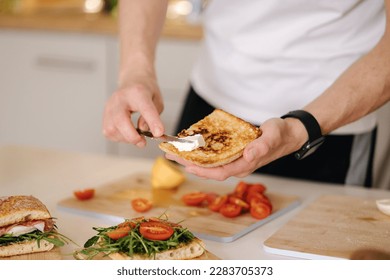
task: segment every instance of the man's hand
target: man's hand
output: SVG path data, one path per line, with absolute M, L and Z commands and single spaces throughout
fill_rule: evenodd
M 136 145 L 142 147 L 146 145 L 146 140 L 136 132 L 134 124 L 131 121 L 131 115 L 137 112 L 141 115 L 138 120 L 138 127 L 145 130 L 150 130 L 156 136 L 161 136 L 164 132 L 164 128 L 159 115 L 163 110 L 163 103 L 160 91 L 157 85 L 156 80 L 149 75 L 133 75 L 136 77 L 128 81 L 110 97 L 106 104 L 103 119 L 103 134 L 112 141 L 123 142 L 128 142 Z
M 303 125 L 299 120 L 290 118 L 286 119 L 274 118 L 265 122 L 261 127 L 263 132 L 261 136 L 247 145 L 243 153 L 243 156 L 231 163 L 219 167 L 207 168 L 197 166 L 173 155 L 166 154 L 167 158 L 175 161 L 185 166 L 185 170 L 200 177 L 217 180 L 221 181 L 233 176 L 238 177 L 244 177 L 250 174 L 262 166 L 266 165 L 272 161 L 289 154 L 299 149 L 305 142 L 308 138 L 307 132 Z

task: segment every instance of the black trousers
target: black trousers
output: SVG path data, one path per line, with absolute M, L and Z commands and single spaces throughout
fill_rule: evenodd
M 324 142 L 315 153 L 302 160 L 298 160 L 291 154 L 274 161 L 256 170 L 255 172 L 265 174 L 308 180 L 331 183 L 344 184 L 350 164 L 352 146 L 354 135 L 327 135 Z M 181 117 L 176 127 L 176 133 L 177 133 L 203 118 L 212 112 L 215 108 L 204 100 L 190 87 L 185 103 L 181 113 Z M 370 187 L 372 183 L 373 158 L 375 146 L 376 130 L 372 132 L 372 138 L 369 159 L 364 185 L 366 187 Z

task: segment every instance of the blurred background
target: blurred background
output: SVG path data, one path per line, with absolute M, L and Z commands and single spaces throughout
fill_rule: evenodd
M 129 145 L 113 143 L 105 139 L 101 132 L 101 122 L 104 105 L 106 100 L 116 88 L 119 63 L 119 51 L 117 19 L 117 0 L 0 0 L 0 145 L 9 144 L 18 144 L 85 152 L 154 157 L 162 152 L 153 143 L 146 149 L 140 150 Z M 188 78 L 193 61 L 196 56 L 203 30 L 197 21 L 197 15 L 191 1 L 174 0 L 170 2 L 162 37 L 159 45 L 156 64 L 160 85 L 166 101 L 166 109 L 162 117 L 170 134 L 173 130 L 188 84 Z
M 122 156 L 137 156 L 153 158 L 163 153 L 151 142 L 146 149 L 139 149 L 130 145 L 111 142 L 105 139 L 101 132 L 102 115 L 105 102 L 116 88 L 119 63 L 119 51 L 117 17 L 117 0 L 0 0 L 0 145 L 25 145 L 87 153 L 98 153 Z M 157 74 L 165 100 L 165 110 L 162 117 L 167 129 L 167 133 L 172 133 L 188 86 L 188 78 L 202 39 L 202 28 L 200 23 L 202 0 L 170 0 L 166 21 L 157 51 Z M 380 110 L 380 132 L 378 136 L 377 158 L 375 164 L 375 185 L 379 188 L 390 189 L 390 150 L 389 146 L 390 128 L 390 103 Z

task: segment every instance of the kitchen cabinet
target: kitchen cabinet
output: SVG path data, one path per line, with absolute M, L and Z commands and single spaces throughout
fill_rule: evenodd
M 97 36 L 88 36 L 77 34 L 28 31 L 0 30 L 0 75 L 1 79 L 0 90 L 0 144 L 20 144 L 87 152 L 106 152 L 106 141 L 101 133 L 101 121 L 103 105 L 107 95 L 107 48 L 104 38 Z
M 85 152 L 106 153 L 127 156 L 140 156 L 152 158 L 162 154 L 155 144 L 151 144 L 145 149 L 139 149 L 131 145 L 115 143 L 105 139 L 101 132 L 102 116 L 105 102 L 116 88 L 119 64 L 119 45 L 116 36 L 70 32 L 57 32 L 30 30 L 3 29 L 0 33 L 0 144 L 18 144 Z M 198 41 L 167 39 L 162 38 L 159 45 L 156 64 L 159 81 L 165 100 L 165 111 L 161 117 L 166 125 L 168 133 L 172 133 L 175 122 L 181 108 L 187 86 L 190 69 L 198 48 Z

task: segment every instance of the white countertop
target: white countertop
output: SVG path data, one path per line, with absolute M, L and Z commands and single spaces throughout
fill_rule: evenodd
M 45 203 L 53 217 L 57 218 L 58 231 L 69 237 L 79 245 L 83 245 L 85 241 L 96 233 L 91 227 L 114 225 L 114 221 L 100 219 L 91 216 L 74 214 L 57 208 L 57 202 L 72 195 L 73 190 L 90 187 L 95 188 L 133 173 L 150 170 L 154 160 L 138 158 L 123 158 L 109 156 L 85 154 L 18 146 L 6 146 L 0 148 L 0 196 L 15 195 L 31 195 L 35 196 Z M 205 240 L 207 249 L 221 259 L 261 259 L 274 260 L 293 259 L 289 257 L 267 253 L 263 248 L 263 242 L 314 199 L 323 194 L 342 194 L 373 198 L 390 197 L 390 191 L 371 189 L 366 189 L 359 187 L 323 184 L 307 181 L 296 180 L 260 175 L 251 175 L 244 180 L 262 182 L 273 191 L 300 196 L 301 204 L 296 208 L 230 243 L 223 243 Z M 73 259 L 71 253 L 74 249 L 74 245 L 69 245 L 61 249 L 64 259 Z M 232 178 L 227 181 L 234 183 L 239 179 Z

